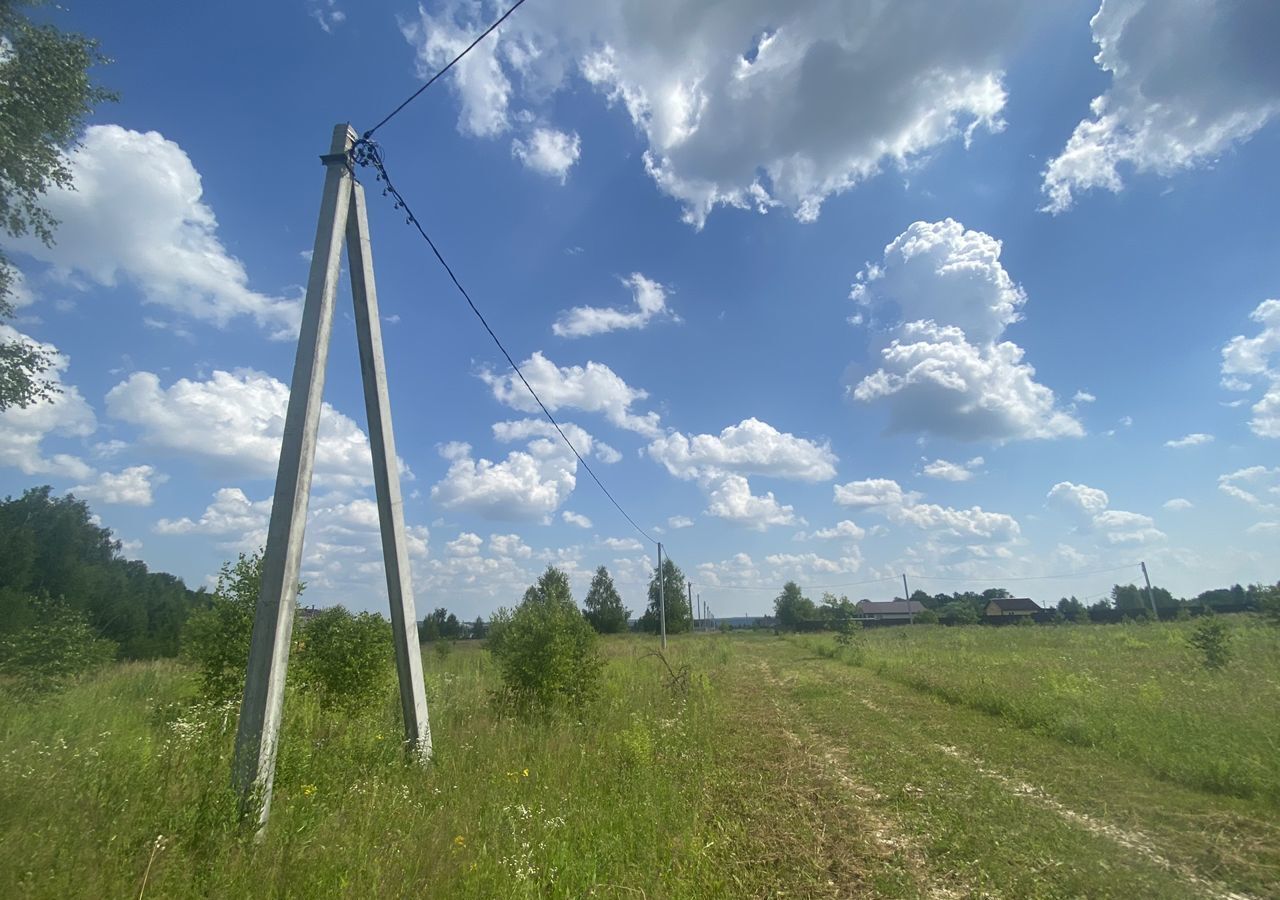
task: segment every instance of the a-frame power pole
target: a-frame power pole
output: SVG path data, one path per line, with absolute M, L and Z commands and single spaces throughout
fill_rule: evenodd
M 335 127 L 329 153 L 322 157 L 326 175 L 289 399 L 236 741 L 233 781 L 241 796 L 242 811 L 265 826 L 269 813 L 306 522 L 342 248 L 347 247 L 362 376 L 406 742 L 411 753 L 425 760 L 431 756 L 431 740 L 403 515 L 403 506 L 391 419 L 364 191 L 350 169 L 349 153 L 358 136 L 346 123 Z

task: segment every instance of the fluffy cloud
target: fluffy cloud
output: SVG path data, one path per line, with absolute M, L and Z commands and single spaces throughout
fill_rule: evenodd
M 605 539 L 601 542 L 603 546 L 615 552 L 622 553 L 636 553 L 644 550 L 644 545 L 634 538 L 617 538 L 611 537 Z
M 562 512 L 562 519 L 565 523 L 589 530 L 592 526 L 592 520 L 584 515 L 566 510 Z
M 767 423 L 749 417 L 737 425 L 725 427 L 719 435 L 701 434 L 690 436 L 677 432 L 654 439 L 647 448 L 648 455 L 678 478 L 698 481 L 709 498 L 708 514 L 749 527 L 762 530 L 772 525 L 801 523 L 792 506 L 779 504 L 772 492 L 754 496 L 745 475 L 749 474 L 814 482 L 834 478 L 837 459 L 827 442 L 820 444 L 779 431 Z
M 867 533 L 853 521 L 845 519 L 831 527 L 817 530 L 811 533 L 800 533 L 795 536 L 798 541 L 810 538 L 825 540 L 860 541 Z
M 930 541 L 951 547 L 963 547 L 974 553 L 981 547 L 1011 544 L 1019 540 L 1021 535 L 1019 523 L 1010 515 L 985 511 L 979 506 L 962 509 L 921 502 L 921 496 L 914 492 L 905 492 L 897 482 L 890 479 L 868 479 L 834 486 L 834 498 L 837 505 L 873 511 L 885 516 L 892 524 L 915 528 L 927 533 Z
M 1084 428 L 1069 412 L 1058 408 L 1053 391 L 1034 380 L 1035 369 L 1023 361 L 1024 350 L 1013 342 L 999 340 L 1007 326 L 1019 320 L 1026 296 L 1000 263 L 1001 243 L 986 233 L 968 230 L 952 219 L 934 223 L 916 222 L 886 247 L 882 263 L 868 264 L 858 275 L 850 297 L 862 310 L 850 321 L 868 326 L 881 367 L 851 388 L 852 397 L 862 402 L 884 401 L 889 407 L 892 432 L 925 432 L 956 439 L 1001 441 L 1081 436 Z
M 846 190 L 889 167 L 907 167 L 946 142 L 963 138 L 966 144 L 978 128 L 1000 131 L 1005 98 L 1002 70 L 1025 14 L 1017 0 L 982 0 L 975 6 L 940 8 L 924 0 L 862 5 L 830 0 L 799 4 L 777 0 L 732 5 L 659 0 L 571 0 L 548 10 L 527 5 L 460 63 L 451 79 L 461 101 L 460 130 L 478 136 L 493 136 L 537 115 L 529 107 L 550 108 L 550 98 L 576 75 L 627 113 L 648 144 L 643 165 L 662 191 L 682 203 L 685 220 L 700 227 L 716 205 L 764 210 L 784 204 L 802 221 L 813 220 L 826 197 Z M 424 10 L 402 30 L 417 52 L 421 76 L 438 69 L 484 25 L 488 7 L 452 0 L 436 13 Z
M 1280 29 L 1280 15 L 1273 3 L 1226 0 L 1106 0 L 1090 22 L 1099 50 L 1094 61 L 1112 76 L 1111 88 L 1091 102 L 1092 117 L 1079 122 L 1062 153 L 1047 165 L 1042 188 L 1047 197 L 1045 209 L 1057 213 L 1071 207 L 1075 193 L 1100 187 L 1117 193 L 1122 188 L 1121 166 L 1165 176 L 1212 161 L 1259 130 L 1280 112 L 1280 67 L 1275 58 L 1273 37 Z
M 1270 510 L 1280 507 L 1280 467 L 1270 468 L 1263 466 L 1253 466 L 1219 476 L 1218 483 L 1220 491 L 1259 509 Z
M 575 307 L 562 313 L 551 329 L 557 336 L 569 338 L 588 336 L 617 330 L 645 328 L 653 319 L 669 314 L 673 320 L 679 321 L 666 307 L 667 290 L 663 285 L 638 273 L 634 273 L 622 282 L 631 288 L 635 305 L 635 310 L 622 310 L 610 307 Z
M 97 421 L 93 411 L 75 386 L 64 382 L 62 377 L 70 361 L 51 344 L 38 342 L 8 325 L 0 323 L 0 344 L 21 343 L 36 346 L 44 351 L 52 366 L 42 376 L 58 390 L 48 398 L 36 401 L 24 409 L 13 407 L 0 411 L 0 465 L 14 467 L 28 476 L 51 476 L 81 480 L 91 478 L 93 469 L 77 456 L 60 452 L 47 458 L 42 451 L 42 442 L 49 436 L 85 438 L 97 429 Z
M 1191 501 L 1184 498 L 1172 498 L 1162 505 L 1165 510 L 1172 511 L 1184 511 L 1194 508 L 1194 504 Z
M 577 461 L 561 442 L 536 437 L 525 451 L 513 450 L 500 462 L 472 458 L 470 444 L 455 442 L 444 445 L 439 452 L 451 464 L 444 478 L 431 489 L 431 498 L 446 509 L 467 511 L 488 519 L 518 521 L 546 521 L 567 499 L 576 485 Z
M 516 559 L 528 559 L 532 554 L 532 549 L 516 534 L 492 534 L 489 539 L 490 555 L 497 557 L 502 557 Z
M 615 426 L 651 437 L 659 434 L 659 415 L 653 412 L 636 413 L 631 410 L 632 404 L 649 398 L 646 391 L 631 387 L 606 365 L 590 361 L 584 366 L 559 367 L 540 352 L 536 352 L 520 365 L 526 379 L 552 413 L 562 408 L 601 413 Z M 521 412 L 538 413 L 540 409 L 514 372 L 499 375 L 491 370 L 481 370 L 480 377 L 491 389 L 496 400 Z
M 1202 433 L 1190 433 L 1182 437 L 1165 441 L 1165 447 L 1177 449 L 1202 445 L 1210 443 L 1215 439 L 1213 435 Z
M 1259 333 L 1251 337 L 1239 335 L 1231 339 L 1222 349 L 1222 363 L 1223 387 L 1232 390 L 1249 391 L 1253 389 L 1253 380 L 1261 381 L 1266 387 L 1264 394 L 1252 407 L 1251 431 L 1262 437 L 1280 437 L 1280 362 L 1276 362 L 1280 355 L 1280 300 L 1270 299 L 1264 301 L 1251 313 L 1250 318 L 1261 326 Z
M 445 555 L 452 557 L 476 556 L 480 554 L 484 541 L 480 536 L 469 532 L 463 532 L 455 539 L 446 543 L 445 548 Z
M 708 514 L 761 532 L 771 526 L 797 524 L 804 521 L 796 516 L 792 506 L 779 504 L 772 492 L 766 492 L 763 496 L 753 495 L 746 477 L 734 474 L 718 474 L 707 478 L 704 483 L 708 493 Z
M 351 597 L 385 596 L 385 579 L 377 504 L 368 498 L 351 499 L 338 494 L 313 498 L 309 506 L 301 576 L 309 589 L 304 602 L 351 601 Z M 273 499 L 251 500 L 240 487 L 225 487 L 216 492 L 212 501 L 198 518 L 160 519 L 153 530 L 162 535 L 202 535 L 216 538 L 218 547 L 228 552 L 254 552 L 265 545 Z M 417 570 L 428 553 L 429 534 L 425 526 L 406 524 L 406 546 Z
M 672 475 L 687 479 L 713 472 L 724 471 L 816 482 L 834 478 L 837 459 L 827 442 L 821 444 L 780 431 L 768 424 L 752 417 L 722 430 L 719 435 L 699 434 L 688 437 L 678 431 L 656 439 L 646 448 L 650 457 L 663 464 Z
M 128 467 L 117 473 L 102 472 L 91 482 L 73 487 L 71 492 L 84 499 L 110 504 L 149 506 L 153 503 L 153 485 L 167 480 L 166 476 L 157 473 L 153 466 L 146 464 Z
M 673 516 L 668 519 L 668 525 L 671 529 L 676 530 L 693 526 L 694 522 L 691 518 L 684 516 Z
M 237 317 L 249 318 L 276 338 L 291 339 L 296 335 L 302 306 L 298 299 L 270 296 L 250 290 L 244 265 L 228 253 L 217 234 L 217 222 L 212 210 L 202 200 L 201 177 L 182 148 L 155 132 L 140 133 L 113 125 L 90 126 L 66 161 L 75 189 L 50 188 L 42 203 L 59 222 L 56 244 L 48 248 L 32 237 L 16 242 L 15 247 L 47 263 L 73 283 L 79 278 L 110 287 L 126 282 L 139 287 L 143 301 L 197 320 L 224 326 Z
M 541 174 L 556 178 L 563 184 L 566 180 L 569 171 L 579 158 L 581 142 L 577 132 L 570 134 L 551 128 L 540 127 L 534 129 L 527 140 L 515 139 L 512 144 L 512 154 L 531 170 Z
M 926 464 L 921 473 L 928 477 L 947 481 L 960 482 L 970 480 L 974 475 L 976 470 L 984 464 L 984 458 L 979 456 L 962 463 L 955 463 L 941 459 L 936 459 Z
M 1077 532 L 1091 535 L 1108 545 L 1143 545 L 1165 540 L 1166 535 L 1154 526 L 1154 521 L 1147 515 L 1109 508 L 1109 497 L 1105 491 L 1085 485 L 1068 482 L 1059 482 L 1052 487 L 1047 496 L 1048 505 L 1066 512 L 1076 523 Z
M 236 476 L 273 477 L 277 470 L 289 392 L 288 386 L 271 376 L 249 369 L 240 369 L 232 372 L 216 371 L 206 380 L 181 379 L 165 389 L 156 374 L 138 371 L 111 389 L 106 396 L 107 411 L 112 417 L 139 426 L 143 443 L 202 461 L 219 472 Z M 318 484 L 351 486 L 372 484 L 372 458 L 367 437 L 355 422 L 324 402 L 321 410 L 314 476 Z
M 897 482 L 891 479 L 867 479 L 834 486 L 834 500 L 839 505 L 853 508 L 866 509 L 898 507 L 912 503 L 919 499 L 919 494 L 905 492 Z

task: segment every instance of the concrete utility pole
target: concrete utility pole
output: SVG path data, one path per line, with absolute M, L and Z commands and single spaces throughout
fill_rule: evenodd
M 665 611 L 664 582 L 662 560 L 662 545 L 659 541 L 658 546 L 658 574 L 660 626 L 661 640 L 661 648 L 665 651 L 667 645 Z
M 322 157 L 326 174 L 285 424 L 236 741 L 232 782 L 240 794 L 242 815 L 256 815 L 260 827 L 265 827 L 269 814 L 287 669 L 335 299 L 344 240 L 348 250 L 357 335 L 374 471 L 374 477 L 407 747 L 423 760 L 430 757 L 431 743 L 400 490 L 363 187 L 352 176 L 347 155 L 358 136 L 347 124 L 335 126 L 329 154 Z
M 1154 615 L 1158 621 L 1158 611 L 1154 599 L 1152 588 L 1145 561 L 1141 561 L 1140 564 L 1146 584 L 1146 589 L 1149 603 Z
M 904 596 L 906 600 L 908 615 L 909 613 L 909 624 L 914 624 L 914 615 L 910 603 L 910 595 L 908 590 L 907 579 L 905 573 L 902 573 L 902 577 L 904 588 Z
M 700 597 L 700 591 L 696 596 L 698 612 L 698 617 L 700 621 L 704 621 L 704 631 L 705 629 L 705 612 Z

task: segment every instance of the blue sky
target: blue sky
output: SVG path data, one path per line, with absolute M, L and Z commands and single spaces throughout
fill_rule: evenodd
M 1005 585 L 1044 601 L 1099 595 L 1146 560 L 1156 581 L 1183 595 L 1231 582 L 1274 580 L 1280 518 L 1280 289 L 1272 199 L 1280 195 L 1280 67 L 1265 42 L 1280 24 L 1268 4 L 1140 1 L 1052 4 L 988 0 L 941 10 L 931 3 L 748 2 L 530 1 L 493 37 L 377 134 L 394 178 L 511 351 L 627 511 L 664 546 L 721 615 L 765 612 L 784 580 L 882 600 L 900 589 L 900 572 L 930 593 Z M 136 558 L 202 585 L 226 558 L 263 541 L 328 136 L 337 121 L 368 129 L 500 12 L 488 3 L 290 3 L 159 6 L 72 4 L 55 21 L 98 38 L 114 63 L 98 74 L 122 99 L 99 109 L 71 161 L 78 191 L 48 198 L 62 223 L 55 248 L 7 244 L 25 279 L 14 329 L 59 351 L 59 400 L 0 418 L 0 493 L 48 483 L 86 498 Z M 539 422 L 491 343 L 417 236 L 375 191 L 370 220 L 418 603 L 473 616 L 514 601 L 548 561 L 568 568 L 581 595 L 595 566 L 606 564 L 637 611 L 653 553 Z M 385 605 L 353 326 L 340 293 L 304 573 L 308 602 L 378 610 Z

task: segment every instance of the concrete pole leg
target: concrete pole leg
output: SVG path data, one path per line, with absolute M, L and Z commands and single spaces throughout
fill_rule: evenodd
M 351 176 L 342 158 L 356 138 L 355 133 L 346 125 L 336 126 L 326 162 L 327 171 L 291 386 L 251 644 L 236 741 L 232 780 L 241 797 L 241 811 L 246 817 L 256 815 L 260 826 L 264 826 L 269 814 L 285 684 L 325 374 L 342 247 L 351 194 Z
M 355 313 L 355 321 L 373 462 L 375 484 L 401 700 L 407 746 L 424 760 L 431 757 L 431 739 L 409 557 L 406 542 L 401 489 L 399 478 L 371 252 L 371 246 L 363 186 L 352 181 L 352 206 L 347 223 L 347 243 Z

